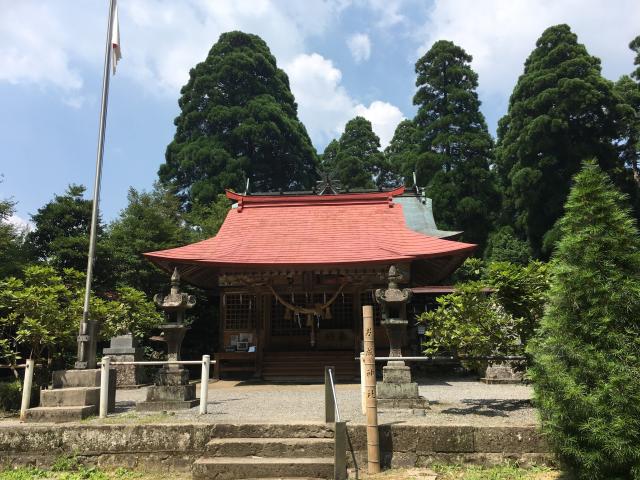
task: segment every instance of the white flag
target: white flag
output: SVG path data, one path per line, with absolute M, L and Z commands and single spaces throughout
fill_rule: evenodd
M 114 16 L 112 24 L 112 64 L 113 74 L 115 75 L 116 71 L 116 67 L 118 62 L 122 57 L 121 53 L 120 36 L 119 31 L 118 8 L 116 3 L 114 11 Z

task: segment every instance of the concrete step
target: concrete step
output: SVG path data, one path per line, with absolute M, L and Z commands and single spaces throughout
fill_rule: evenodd
M 26 410 L 26 422 L 45 422 L 58 423 L 78 421 L 93 415 L 97 415 L 98 411 L 98 405 L 90 406 L 75 406 L 53 407 L 37 407 Z
M 220 457 L 241 457 L 245 456 L 272 457 L 288 457 L 292 458 L 309 457 L 332 457 L 334 440 L 330 438 L 217 438 L 207 442 L 206 451 L 209 456 Z
M 45 407 L 80 406 L 99 405 L 99 387 L 73 387 L 71 388 L 41 390 L 40 395 L 40 406 Z
M 197 480 L 213 479 L 220 480 L 226 480 L 259 478 L 275 478 L 308 477 L 319 479 L 329 479 L 333 477 L 333 458 L 326 457 L 302 458 L 275 458 L 253 457 L 202 457 L 194 463 L 192 471 L 192 479 Z
M 327 438 L 332 439 L 334 435 L 333 429 L 327 424 L 323 422 L 315 423 L 302 423 L 280 424 L 259 423 L 231 424 L 220 423 L 212 425 L 210 433 L 210 439 L 227 438 L 254 439 L 277 438 Z
M 69 370 L 53 371 L 53 389 L 63 388 L 84 387 L 100 387 L 100 369 L 75 370 L 71 369 Z M 115 373 L 115 369 L 112 369 L 111 373 Z

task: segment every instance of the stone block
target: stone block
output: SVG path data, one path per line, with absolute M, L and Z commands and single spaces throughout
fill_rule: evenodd
M 474 427 L 468 426 L 431 426 L 427 428 L 420 429 L 418 433 L 417 452 L 419 454 L 443 452 L 458 453 L 475 451 L 474 440 Z
M 95 405 L 99 405 L 99 397 L 100 387 L 76 387 L 72 388 L 40 390 L 40 406 L 45 407 L 80 406 Z
M 383 369 L 383 383 L 406 384 L 411 383 L 411 374 L 410 367 L 406 366 L 384 366 Z
M 183 368 L 168 367 L 164 367 L 159 369 L 156 375 L 155 382 L 156 385 L 163 386 L 186 385 L 189 380 L 189 371 Z
M 377 399 L 384 399 L 419 398 L 418 387 L 417 383 L 393 383 L 379 382 L 377 385 Z
M 39 407 L 28 409 L 26 412 L 26 422 L 32 422 L 64 423 L 69 422 L 78 421 L 98 413 L 98 405 L 90 405 L 88 406 L 76 406 L 54 407 Z
M 128 335 L 113 336 L 110 340 L 110 348 L 129 348 L 133 349 L 138 347 L 138 340 L 132 335 L 128 334 Z
M 100 387 L 100 369 L 92 369 L 78 370 L 74 369 L 72 370 L 61 370 L 53 372 L 53 388 L 80 387 Z
M 189 385 L 175 385 L 151 386 L 147 388 L 146 401 L 184 401 L 196 399 L 196 391 L 195 384 L 191 384 Z
M 172 400 L 160 401 L 150 401 L 138 402 L 136 405 L 136 411 L 144 411 L 151 412 L 164 411 L 185 410 L 190 409 L 198 405 L 199 401 L 196 399 L 192 400 L 178 400 L 170 401 Z
M 114 367 L 117 371 L 117 388 L 130 387 L 142 384 L 146 382 L 145 368 L 141 365 L 114 365 Z M 120 354 L 116 355 L 110 354 L 112 361 L 117 362 L 122 362 L 139 361 L 142 356 L 141 352 L 137 352 L 133 354 Z M 104 349 L 103 353 L 108 354 L 107 350 L 112 350 L 110 349 Z
M 477 427 L 474 433 L 475 437 L 474 444 L 476 452 L 511 453 L 545 453 L 550 450 L 543 436 L 538 432 L 537 427 L 531 427 Z

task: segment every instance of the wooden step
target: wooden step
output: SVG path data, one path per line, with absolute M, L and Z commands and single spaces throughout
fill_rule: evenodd
M 193 480 L 215 479 L 220 480 L 248 479 L 257 477 L 264 478 L 307 477 L 329 479 L 333 478 L 333 457 L 294 458 L 240 457 L 202 457 L 193 464 L 192 475 Z

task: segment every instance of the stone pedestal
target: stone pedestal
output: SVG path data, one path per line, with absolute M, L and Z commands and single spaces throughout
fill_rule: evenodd
M 103 355 L 109 355 L 116 362 L 142 361 L 142 349 L 138 347 L 137 339 L 131 335 L 122 335 L 111 338 L 110 343 L 110 347 L 103 349 Z M 116 365 L 115 367 L 118 373 L 117 378 L 117 388 L 135 387 L 146 382 L 145 368 L 141 365 Z
M 198 403 L 194 384 L 189 384 L 189 373 L 183 366 L 175 365 L 166 365 L 159 369 L 154 380 L 155 385 L 148 387 L 146 401 L 137 403 L 136 410 L 141 411 L 156 411 L 190 409 Z M 180 324 L 167 324 L 161 326 L 163 333 L 162 337 L 155 337 L 154 339 L 166 342 L 168 349 L 168 360 L 180 360 L 180 346 L 188 328 Z
M 480 379 L 483 383 L 492 384 L 519 384 L 524 382 L 524 368 L 520 369 L 517 368 L 518 366 L 517 362 L 509 361 L 502 362 L 490 362 L 486 369 L 484 377 Z
M 410 369 L 402 360 L 390 360 L 383 369 L 383 381 L 377 384 L 377 390 L 378 408 L 383 409 L 411 409 L 415 414 L 424 415 L 424 410 L 430 408 L 427 400 L 419 395 L 417 382 L 412 382 Z M 402 334 L 408 322 L 401 319 L 389 319 L 382 322 L 387 332 L 390 343 L 390 357 L 401 357 L 401 342 Z
M 81 420 L 90 416 L 98 414 L 99 406 L 101 369 L 88 369 L 86 370 L 66 370 L 53 372 L 53 389 L 40 390 L 40 406 L 28 409 L 26 413 L 26 422 L 53 422 L 57 423 Z M 108 397 L 108 412 L 115 412 L 115 401 L 117 374 L 116 368 L 111 368 L 109 374 Z

